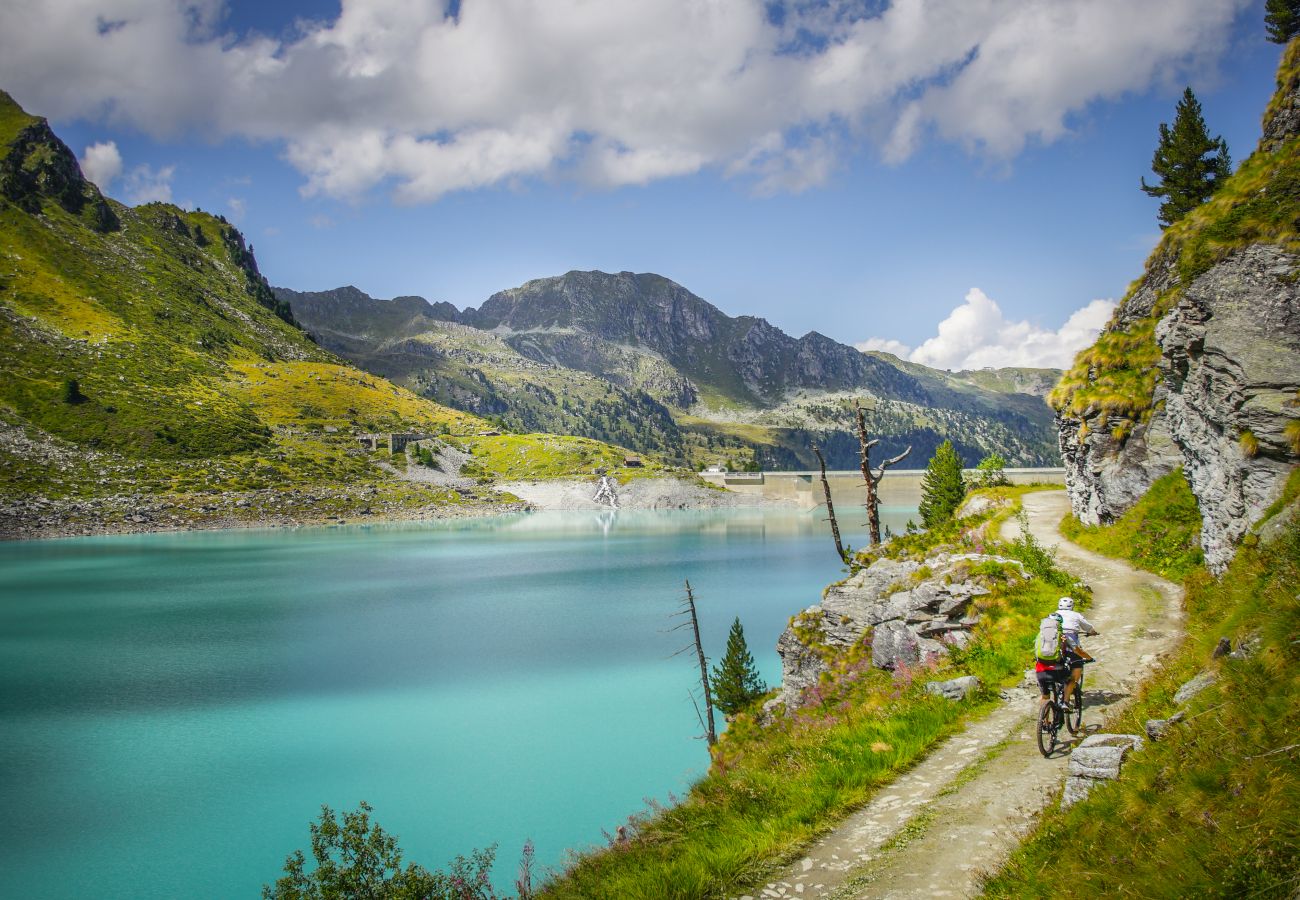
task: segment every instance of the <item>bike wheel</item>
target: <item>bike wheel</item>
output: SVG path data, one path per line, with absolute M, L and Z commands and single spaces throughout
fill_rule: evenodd
M 1054 749 L 1058 727 L 1056 720 L 1057 710 L 1054 702 L 1050 701 L 1040 709 L 1037 732 L 1037 741 L 1040 752 L 1044 757 L 1049 757 Z
M 1078 735 L 1082 727 L 1082 709 L 1083 699 L 1082 674 L 1079 681 L 1076 685 L 1072 698 L 1073 708 L 1066 711 L 1065 716 L 1065 723 L 1071 735 Z

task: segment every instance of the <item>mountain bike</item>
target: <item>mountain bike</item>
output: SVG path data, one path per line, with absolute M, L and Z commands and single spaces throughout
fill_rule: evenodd
M 1064 693 L 1069 677 L 1069 665 L 1059 665 L 1052 670 L 1058 677 L 1052 681 L 1049 699 L 1040 712 L 1037 731 L 1037 741 L 1040 752 L 1044 757 L 1049 757 L 1057 745 L 1059 733 L 1063 725 L 1073 735 L 1077 735 L 1082 727 L 1083 687 L 1083 676 L 1082 671 L 1073 693 L 1072 704 L 1066 705 Z M 1085 664 L 1092 660 L 1084 659 Z

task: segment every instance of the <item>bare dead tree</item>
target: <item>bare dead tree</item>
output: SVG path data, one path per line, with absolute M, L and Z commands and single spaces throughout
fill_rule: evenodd
M 882 462 L 873 473 L 870 463 L 870 449 L 880 443 L 878 439 L 868 439 L 865 421 L 865 411 L 860 402 L 856 406 L 856 421 L 860 447 L 860 465 L 866 488 L 866 504 L 870 541 L 873 546 L 881 544 L 881 537 L 879 515 L 878 485 L 886 469 L 900 462 L 910 454 L 912 448 L 910 444 L 903 453 Z
M 828 516 L 837 553 L 845 563 L 849 564 L 849 558 L 842 544 L 841 537 L 834 509 L 831 492 L 827 478 L 825 461 L 819 446 L 815 441 L 811 443 L 811 448 L 819 461 L 821 483 L 824 492 Z
M 699 628 L 694 595 L 689 580 L 685 581 L 686 595 L 681 607 L 675 615 L 688 617 L 688 621 L 683 622 L 671 629 L 673 631 L 688 627 L 692 629 L 693 643 L 677 651 L 674 656 L 693 650 L 697 658 L 700 670 L 701 685 L 707 719 L 701 714 L 693 692 L 691 695 L 701 726 L 706 729 L 705 737 L 711 748 L 717 741 L 711 691 L 707 669 L 707 659 L 703 651 Z

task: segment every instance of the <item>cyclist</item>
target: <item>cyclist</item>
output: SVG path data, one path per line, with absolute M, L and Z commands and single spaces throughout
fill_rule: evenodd
M 1042 654 L 1049 655 L 1049 660 L 1044 660 L 1040 654 L 1036 659 L 1035 672 L 1040 691 L 1040 701 L 1039 714 L 1041 719 L 1042 711 L 1050 701 L 1051 689 L 1054 682 L 1058 683 L 1064 680 L 1065 667 L 1063 658 L 1064 654 L 1060 647 L 1064 643 L 1063 632 L 1063 618 L 1057 613 L 1052 613 L 1043 620 L 1043 625 L 1050 627 L 1046 634 L 1052 634 L 1049 619 L 1056 619 L 1060 631 L 1055 632 L 1060 638 L 1054 642 L 1057 649 L 1044 649 Z
M 1071 597 L 1066 596 L 1059 599 L 1057 615 L 1061 618 L 1065 647 L 1064 652 L 1065 662 L 1069 667 L 1070 673 L 1065 692 L 1066 706 L 1073 702 L 1075 688 L 1082 675 L 1085 658 L 1092 659 L 1083 651 L 1080 641 L 1080 634 L 1095 635 L 1099 633 L 1087 619 L 1073 609 L 1074 602 Z

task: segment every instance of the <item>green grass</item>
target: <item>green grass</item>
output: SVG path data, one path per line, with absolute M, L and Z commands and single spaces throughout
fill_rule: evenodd
M 1178 653 L 1155 671 L 1133 705 L 1103 727 L 1105 731 L 1140 733 L 1147 718 L 1168 718 L 1175 710 L 1172 698 L 1178 687 L 1204 667 L 1217 671 L 1218 682 L 1191 701 L 1186 722 L 1129 759 L 1119 780 L 1094 790 L 1087 800 L 1066 811 L 1050 811 L 1029 838 L 986 885 L 987 896 L 1003 898 L 1046 897 L 1292 897 L 1300 883 L 1300 761 L 1296 725 L 1300 712 L 1300 642 L 1300 523 L 1292 521 L 1281 538 L 1265 546 L 1243 547 L 1223 577 L 1216 581 L 1200 569 L 1189 575 L 1186 605 L 1188 636 Z M 1222 635 L 1236 643 L 1255 635 L 1261 643 L 1250 658 L 1210 660 L 1211 650 Z
M 1204 559 L 1200 544 L 1201 519 L 1199 506 L 1180 468 L 1154 482 L 1146 494 L 1114 524 L 1106 526 L 1086 526 L 1069 514 L 1061 524 L 1061 531 L 1070 540 L 1101 554 L 1128 560 L 1139 567 L 1179 582 L 1202 566 Z
M 629 820 L 632 840 L 576 858 L 568 870 L 545 887 L 544 897 L 694 898 L 736 895 L 759 885 L 817 835 L 832 827 L 969 718 L 987 711 L 996 703 L 996 688 L 1021 678 L 1038 619 L 1059 597 L 1060 587 L 1042 578 L 1023 580 L 1008 566 L 980 575 L 993 592 L 976 600 L 981 620 L 966 651 L 955 651 L 936 668 L 921 667 L 895 674 L 871 667 L 869 645 L 861 644 L 837 659 L 808 705 L 761 727 L 750 712 L 737 715 L 715 749 L 711 770 L 676 806 L 650 810 Z M 990 541 L 982 531 L 994 512 L 966 520 L 958 531 L 931 536 L 932 549 L 942 542 L 1016 555 L 1022 550 Z M 925 694 L 924 682 L 964 674 L 978 675 L 987 688 L 967 703 L 954 703 Z M 1069 576 L 1057 572 L 1057 581 L 1073 584 Z

